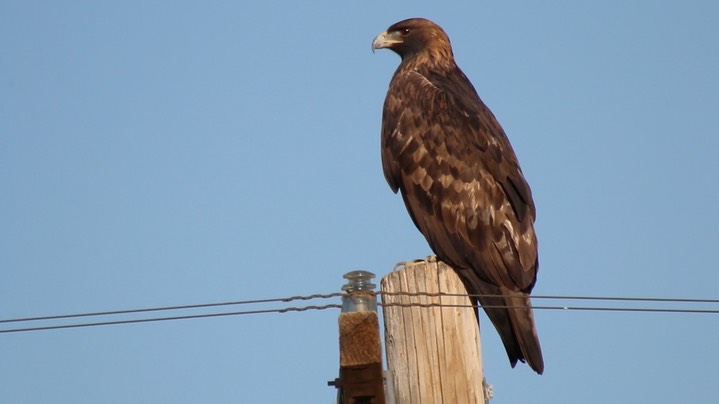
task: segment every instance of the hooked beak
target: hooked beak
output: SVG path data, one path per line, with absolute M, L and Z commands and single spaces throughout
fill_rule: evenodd
M 395 32 L 389 33 L 385 31 L 375 37 L 372 43 L 372 52 L 374 53 L 376 49 L 389 48 L 393 45 L 398 44 L 403 42 L 399 32 Z

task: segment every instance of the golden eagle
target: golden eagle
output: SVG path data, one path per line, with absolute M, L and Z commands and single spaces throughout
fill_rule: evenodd
M 383 108 L 381 154 L 385 178 L 394 192 L 400 191 L 411 218 L 439 259 L 453 267 L 465 284 L 470 294 L 479 295 L 478 299 L 500 335 L 512 366 L 520 359 L 541 375 L 544 365 L 529 296 L 536 281 L 538 266 L 537 240 L 534 229 L 535 208 L 531 193 L 506 134 L 492 113 L 482 101 L 471 83 L 455 62 L 449 38 L 440 26 L 426 19 L 414 18 L 397 22 L 374 39 L 371 49 L 388 48 L 401 56 L 401 62 L 391 80 Z

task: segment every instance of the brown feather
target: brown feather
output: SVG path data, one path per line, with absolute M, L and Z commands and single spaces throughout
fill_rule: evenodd
M 400 191 L 410 216 L 439 258 L 454 267 L 466 284 L 470 294 L 501 295 L 494 297 L 478 297 L 480 302 L 498 331 L 507 351 L 512 367 L 518 360 L 525 361 L 538 373 L 542 373 L 544 364 L 528 295 L 535 285 L 538 266 L 537 241 L 534 230 L 535 208 L 530 189 L 524 177 L 508 138 L 494 116 L 481 100 L 470 82 L 455 63 L 449 39 L 439 26 L 425 19 L 412 19 L 399 22 L 388 29 L 387 34 L 402 40 L 387 46 L 403 58 L 391 81 L 383 109 L 382 136 L 382 163 L 385 176 L 393 192 Z

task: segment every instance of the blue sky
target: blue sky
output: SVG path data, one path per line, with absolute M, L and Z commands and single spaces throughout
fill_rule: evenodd
M 373 37 L 399 19 L 420 16 L 437 21 L 451 36 L 457 61 L 507 131 L 533 190 L 538 212 L 540 272 L 535 294 L 717 298 L 716 262 L 719 186 L 719 73 L 719 4 L 711 2 L 646 1 L 622 2 L 465 2 L 450 5 L 431 2 L 107 2 L 0 1 L 0 319 L 338 292 L 345 272 L 362 268 L 383 276 L 399 261 L 427 256 L 429 248 L 382 177 L 379 153 L 381 107 L 389 80 L 400 59 L 388 51 L 370 52 Z M 337 310 L 326 310 L 6 334 L 0 334 L 0 403 L 243 402 L 333 403 L 335 392 L 325 385 L 338 371 Z M 493 403 L 709 402 L 715 399 L 718 315 L 536 311 L 546 365 L 545 375 L 536 377 L 525 365 L 511 370 L 498 337 L 482 316 L 485 375 L 496 391 Z

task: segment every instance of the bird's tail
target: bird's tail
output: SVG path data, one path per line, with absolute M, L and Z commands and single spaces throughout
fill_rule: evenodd
M 479 281 L 479 294 L 484 296 L 479 298 L 479 302 L 498 331 L 507 352 L 511 365 L 515 366 L 518 360 L 525 362 L 535 371 L 539 374 L 543 374 L 544 364 L 540 344 L 535 325 L 530 299 L 527 293 L 516 291 Z

